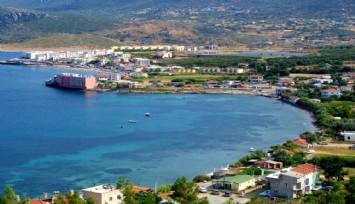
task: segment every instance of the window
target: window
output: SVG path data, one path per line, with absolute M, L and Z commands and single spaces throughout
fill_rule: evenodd
M 286 182 L 285 184 L 286 188 L 288 185 Z
M 111 197 L 109 197 L 109 201 L 112 201 L 114 199 Z
M 348 136 L 348 140 L 350 140 L 350 136 Z

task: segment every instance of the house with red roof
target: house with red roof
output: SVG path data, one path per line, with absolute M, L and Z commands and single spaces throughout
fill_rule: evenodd
M 298 138 L 298 139 L 291 140 L 293 141 L 291 142 L 299 147 L 305 148 L 309 148 L 311 145 L 312 147 L 312 145 L 308 143 L 305 139 Z
M 306 163 L 293 168 L 284 169 L 278 172 L 273 173 L 268 175 L 266 178 L 268 180 L 270 189 L 270 194 L 273 196 L 280 197 L 295 198 L 301 195 L 306 194 L 310 194 L 315 188 L 317 181 L 319 181 L 320 168 L 311 164 Z
M 325 97 L 325 98 L 329 97 L 334 96 L 340 97 L 341 96 L 341 92 L 339 90 L 332 88 L 330 89 L 321 90 L 321 97 Z
M 289 78 L 279 78 L 277 85 L 282 86 L 293 86 L 294 84 L 294 83 L 293 79 Z
M 204 86 L 210 88 L 219 87 L 218 81 L 214 80 L 209 80 L 204 82 Z
M 290 96 L 287 100 L 288 102 L 292 104 L 296 104 L 299 99 L 299 97 L 292 95 L 294 96 Z
M 248 80 L 252 83 L 259 83 L 263 81 L 263 76 L 256 74 L 251 74 L 253 75 L 249 75 Z
M 283 162 L 279 162 L 271 160 L 258 160 L 260 161 L 256 161 L 254 164 L 255 167 L 258 167 L 266 169 L 279 169 L 283 168 Z

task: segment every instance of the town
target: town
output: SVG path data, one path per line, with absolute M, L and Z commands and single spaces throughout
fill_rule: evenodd
M 276 103 L 284 102 L 306 110 L 312 113 L 319 130 L 313 133 L 309 132 L 302 133 L 300 137 L 271 147 L 267 153 L 250 147 L 250 154 L 223 168 L 214 171 L 207 175 L 197 175 L 192 182 L 183 177 L 178 178 L 174 184 L 168 184 L 152 189 L 134 185 L 124 178 L 119 178 L 116 185 L 102 184 L 64 194 L 56 192 L 49 198 L 45 192 L 42 198 L 33 200 L 29 203 L 54 203 L 59 202 L 74 203 L 75 198 L 80 203 L 133 203 L 151 199 L 148 203 L 268 203 L 292 200 L 287 202 L 318 203 L 327 203 L 326 200 L 338 201 L 336 203 L 353 202 L 355 179 L 354 170 L 355 164 L 354 93 L 354 83 L 355 79 L 353 57 L 354 47 L 334 48 L 322 50 L 320 55 L 286 57 L 282 56 L 218 58 L 212 57 L 203 58 L 195 56 L 199 48 L 172 47 L 146 46 L 123 46 L 105 50 L 54 52 L 39 51 L 27 53 L 26 59 L 17 59 L 12 61 L 33 64 L 52 64 L 52 66 L 66 66 L 71 70 L 80 69 L 97 72 L 98 76 L 86 76 L 69 73 L 59 73 L 45 83 L 50 86 L 89 91 L 111 91 L 137 93 L 202 93 L 225 94 L 249 94 L 269 97 Z M 340 53 L 331 57 L 327 53 Z M 11 188 L 5 192 L 15 194 Z M 187 52 L 180 53 L 182 49 Z

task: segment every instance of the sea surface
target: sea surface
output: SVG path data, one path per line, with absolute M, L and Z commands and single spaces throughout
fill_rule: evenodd
M 314 131 L 310 116 L 305 112 L 290 105 L 276 102 L 267 98 L 252 96 L 214 95 L 164 95 L 100 93 L 62 90 L 44 86 L 44 81 L 56 74 L 69 71 L 51 68 L 0 65 L 0 190 L 8 185 L 14 188 L 17 194 L 26 194 L 33 198 L 39 196 L 44 192 L 60 191 L 65 193 L 72 189 L 78 190 L 94 185 L 106 183 L 114 184 L 119 176 L 126 177 L 138 185 L 152 187 L 174 182 L 177 177 L 184 176 L 190 179 L 199 174 L 205 174 L 235 162 L 242 156 L 246 155 L 251 147 L 258 149 L 267 150 L 269 146 L 296 137 L 304 131 Z M 20 55 L 20 53 L 0 53 L 0 59 L 12 58 Z M 137 120 L 137 123 L 128 123 L 128 120 Z M 146 111 L 150 113 L 150 117 L 145 116 Z

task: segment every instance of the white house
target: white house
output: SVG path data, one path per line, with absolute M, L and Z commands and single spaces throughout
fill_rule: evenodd
M 293 79 L 289 78 L 279 78 L 278 83 L 276 83 L 280 86 L 290 86 L 294 85 L 294 83 Z
M 299 139 L 295 139 L 291 141 L 292 143 L 300 147 L 304 148 L 308 148 L 312 145 L 310 144 L 304 139 L 298 138 Z
M 137 58 L 135 60 L 134 58 L 135 65 L 138 66 L 142 67 L 146 67 L 150 66 L 150 61 L 149 59 Z
M 88 198 L 93 198 L 95 202 L 95 204 L 122 204 L 124 203 L 123 200 L 124 197 L 122 192 L 114 187 L 110 185 L 97 185 L 99 186 L 89 187 L 91 188 L 82 189 L 83 194 Z
M 344 138 L 344 141 L 351 141 L 351 142 L 355 141 L 355 131 L 343 131 L 345 132 L 341 132 L 341 134 Z
M 251 75 L 248 77 L 248 80 L 252 83 L 259 83 L 263 81 L 263 76 L 255 74 Z
M 315 78 L 312 80 L 314 84 L 318 84 L 331 83 L 333 82 L 333 80 L 329 78 L 324 78 L 318 79 L 320 78 Z
M 286 169 L 281 170 L 283 171 L 276 172 L 267 176 L 266 179 L 268 180 L 270 189 L 270 194 L 273 196 L 280 197 L 295 198 L 300 195 L 312 193 L 316 184 L 319 179 L 319 175 L 320 169 L 314 165 L 308 164 L 303 164 L 294 168 Z
M 335 96 L 339 97 L 341 96 L 341 92 L 339 90 L 335 89 L 324 89 L 326 90 L 321 90 L 321 97 L 328 97 Z
M 352 91 L 352 87 L 350 86 L 341 86 L 340 89 L 342 92 L 351 92 Z

